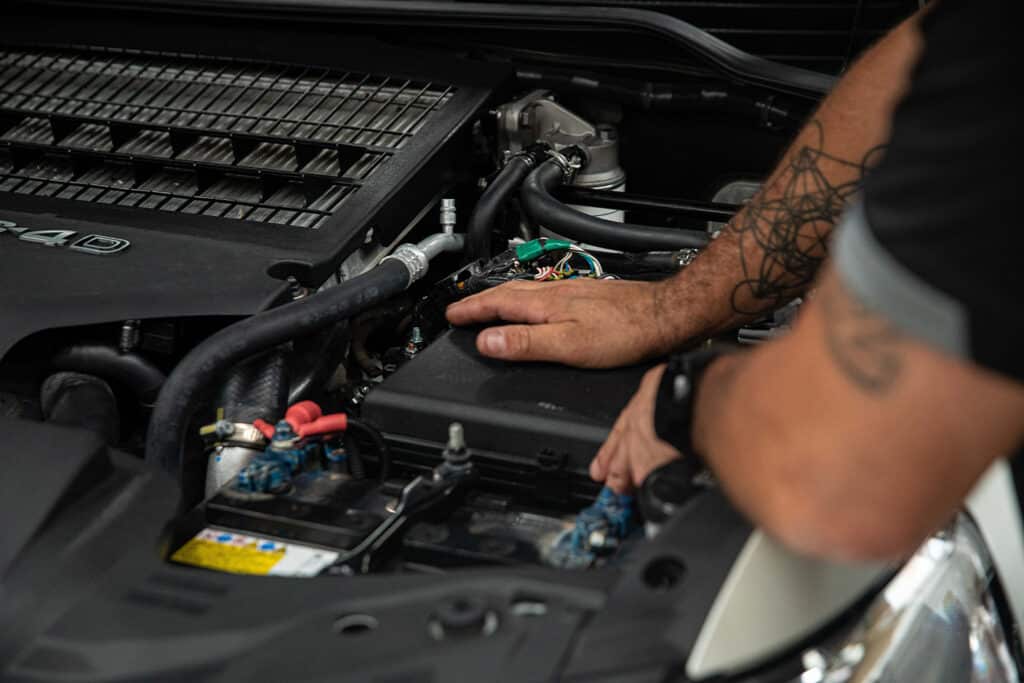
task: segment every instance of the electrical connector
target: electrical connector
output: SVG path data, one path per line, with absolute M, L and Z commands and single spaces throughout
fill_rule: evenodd
M 528 263 L 547 253 L 555 251 L 564 251 L 572 248 L 572 243 L 566 240 L 554 239 L 535 239 L 516 246 L 515 249 L 516 259 L 521 263 Z
M 293 475 L 302 470 L 307 462 L 317 451 L 323 443 L 335 435 L 345 432 L 348 426 L 348 416 L 343 413 L 324 415 L 319 405 L 311 401 L 302 401 L 291 406 L 287 411 L 284 418 L 272 426 L 264 420 L 254 420 L 253 427 L 261 432 L 270 442 L 263 452 L 238 473 L 234 488 L 243 492 L 274 493 L 286 488 Z M 328 447 L 326 454 L 329 463 L 337 465 L 344 461 L 344 449 L 332 452 Z
M 599 557 L 610 553 L 619 547 L 622 542 L 638 525 L 634 496 L 618 494 L 605 486 L 593 504 L 580 512 L 577 516 L 574 527 L 559 534 L 542 553 L 549 564 L 563 568 L 586 568 L 594 565 Z

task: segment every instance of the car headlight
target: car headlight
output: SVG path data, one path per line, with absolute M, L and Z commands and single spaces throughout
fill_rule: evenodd
M 965 514 L 960 514 L 945 530 L 928 539 L 871 604 L 857 624 L 835 644 L 805 652 L 803 658 L 804 671 L 798 683 L 853 683 L 930 681 L 955 683 L 1013 683 L 1021 680 L 992 592 L 995 577 L 992 561 L 977 525 Z

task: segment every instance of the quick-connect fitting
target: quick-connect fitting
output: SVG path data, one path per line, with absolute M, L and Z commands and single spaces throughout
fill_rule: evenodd
M 442 198 L 440 213 L 440 224 L 443 233 L 447 235 L 453 234 L 457 222 L 456 205 L 454 198 Z

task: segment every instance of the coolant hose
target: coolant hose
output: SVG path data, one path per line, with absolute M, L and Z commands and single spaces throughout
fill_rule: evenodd
M 152 406 L 166 378 L 162 371 L 145 358 L 135 353 L 122 353 L 113 347 L 100 344 L 77 344 L 64 348 L 51 359 L 51 365 L 58 370 L 83 373 L 96 376 L 123 386 L 132 391 L 141 403 L 146 406 Z
M 233 369 L 225 382 L 216 405 L 224 409 L 225 419 L 238 423 L 250 423 L 257 419 L 273 419 L 283 414 L 289 403 L 289 386 L 287 368 L 285 355 L 281 349 L 276 349 L 249 360 Z
M 47 422 L 86 429 L 102 436 L 108 445 L 116 445 L 120 435 L 120 419 L 117 402 L 113 392 L 107 383 L 98 377 L 75 372 L 57 372 L 47 378 L 41 386 L 40 399 L 43 414 Z
M 491 233 L 495 222 L 505 202 L 516 193 L 534 166 L 531 159 L 523 154 L 512 157 L 500 171 L 479 199 L 470 217 L 467 228 L 467 260 L 474 260 L 491 257 Z
M 404 290 L 415 275 L 408 264 L 397 258 L 388 258 L 372 270 L 308 297 L 252 316 L 224 328 L 195 347 L 177 366 L 167 379 L 160 392 L 150 420 L 146 443 L 146 461 L 158 465 L 181 482 L 184 469 L 183 448 L 189 423 L 204 396 L 204 390 L 230 368 L 244 360 L 294 338 L 314 333 L 363 311 Z
M 704 247 L 708 242 L 710 236 L 704 231 L 664 228 L 613 222 L 587 215 L 557 200 L 551 193 L 565 181 L 563 169 L 556 160 L 552 159 L 543 163 L 526 178 L 521 191 L 521 198 L 525 211 L 539 224 L 559 234 L 580 242 L 628 252 L 669 251 Z

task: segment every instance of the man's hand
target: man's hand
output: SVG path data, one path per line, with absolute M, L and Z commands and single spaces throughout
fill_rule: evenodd
M 656 469 L 681 455 L 675 448 L 657 437 L 654 428 L 654 416 L 657 391 L 666 365 L 659 365 L 646 373 L 638 390 L 618 418 L 609 436 L 590 466 L 590 473 L 593 479 L 604 482 L 617 493 L 625 493 L 641 485 L 645 478 Z
M 477 348 L 484 356 L 513 361 L 552 361 L 580 367 L 603 368 L 627 365 L 671 350 L 680 340 L 670 327 L 679 325 L 682 312 L 663 310 L 662 297 L 665 283 L 582 279 L 549 283 L 513 281 L 453 304 L 447 310 L 448 321 L 457 326 L 500 320 L 517 324 L 494 327 L 481 332 L 477 339 Z

